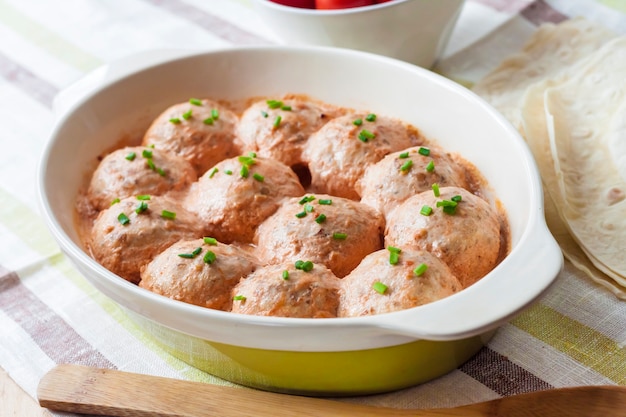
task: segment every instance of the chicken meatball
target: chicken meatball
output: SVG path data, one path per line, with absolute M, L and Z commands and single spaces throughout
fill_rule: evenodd
M 469 189 L 469 184 L 464 166 L 440 148 L 431 146 L 427 147 L 414 147 L 387 155 L 383 159 L 367 168 L 364 175 L 356 184 L 356 189 L 361 197 L 361 202 L 377 209 L 386 216 L 401 203 L 408 198 L 423 191 L 431 190 L 434 185 L 441 187 L 454 186 Z
M 251 242 L 256 228 L 259 224 L 277 210 L 283 197 L 302 196 L 304 191 L 295 173 L 288 167 L 277 161 L 253 156 L 241 156 L 223 161 L 207 171 L 191 188 L 183 204 L 201 217 L 210 235 L 225 243 L 238 242 Z
M 338 116 L 340 109 L 326 104 L 319 104 L 299 97 L 286 97 L 281 100 L 265 100 L 257 102 L 244 111 L 237 129 L 237 133 L 247 150 L 258 152 L 259 156 L 277 160 L 289 166 L 296 166 L 302 163 L 302 151 L 310 135 L 334 117 Z
M 171 106 L 156 118 L 145 133 L 142 144 L 147 145 L 153 145 L 157 148 L 167 150 L 180 156 L 189 161 L 194 168 L 198 176 L 202 175 L 206 170 L 222 160 L 238 155 L 241 151 L 241 146 L 236 138 L 235 129 L 239 119 L 236 114 L 218 103 L 210 100 L 191 99 L 189 102 L 181 103 Z
M 233 290 L 233 301 L 232 312 L 253 315 L 304 318 L 326 318 L 337 317 L 337 311 L 339 303 L 339 286 L 340 280 L 328 269 L 322 265 L 316 265 L 309 261 L 299 261 L 266 266 L 258 269 L 246 278 L 242 279 Z
M 114 201 L 139 194 L 156 195 L 161 195 L 171 191 L 184 190 L 197 180 L 196 173 L 188 162 L 176 155 L 166 151 L 143 147 L 126 147 L 112 152 L 104 157 L 93 174 L 88 188 L 87 197 L 96 210 L 103 210 L 109 207 Z
M 213 237 L 194 240 L 186 240 L 177 242 L 159 254 L 149 263 L 142 268 L 139 286 L 170 298 L 192 304 L 214 309 L 229 311 L 232 305 L 231 291 L 241 278 L 246 276 L 253 272 L 256 266 L 252 258 L 239 248 L 217 242 Z
M 386 155 L 392 152 L 423 144 L 424 140 L 416 128 L 398 120 L 372 114 L 358 113 L 339 117 L 330 121 L 312 135 L 303 152 L 303 158 L 308 165 L 311 176 L 311 187 L 312 191 L 358 200 L 359 196 L 355 189 L 355 184 L 363 175 L 367 167 L 379 161 Z
M 340 303 L 338 313 L 339 317 L 348 317 L 379 314 L 411 308 L 432 302 L 446 297 L 459 291 L 462 287 L 457 278 L 453 275 L 448 266 L 435 256 L 425 251 L 405 250 L 393 247 L 389 247 L 370 254 L 347 276 L 341 280 Z
M 131 197 L 124 199 L 101 212 L 95 220 L 88 243 L 88 247 L 93 256 L 101 265 L 125 279 L 134 283 L 140 282 L 140 268 L 151 261 L 154 256 L 178 240 L 202 237 L 203 231 L 198 228 L 199 223 L 197 218 L 174 201 L 166 197 L 152 196 L 138 196 L 142 199 Z
M 427 191 L 409 198 L 396 209 L 388 220 L 385 233 L 385 244 L 389 246 L 428 251 L 444 261 L 465 288 L 477 281 L 494 268 L 499 260 L 501 240 L 500 221 L 497 211 L 486 201 L 464 189 L 456 187 L 444 187 L 439 189 L 439 197 L 432 191 Z
M 316 263 L 322 264 L 331 269 L 336 276 L 343 277 L 356 267 L 364 256 L 382 247 L 382 234 L 384 223 L 381 215 L 370 207 L 348 199 L 326 195 L 308 195 L 304 197 L 287 199 L 275 213 L 259 226 L 255 239 L 257 246 L 257 255 L 262 262 L 276 264 L 286 259 L 308 259 Z

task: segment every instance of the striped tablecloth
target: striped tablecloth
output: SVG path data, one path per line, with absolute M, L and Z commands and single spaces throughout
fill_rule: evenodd
M 0 365 L 27 392 L 34 396 L 40 377 L 56 363 L 73 363 L 222 384 L 226 383 L 195 369 L 161 351 L 133 325 L 116 305 L 95 290 L 63 256 L 40 218 L 36 194 L 36 171 L 38 159 L 54 123 L 53 100 L 60 91 L 103 64 L 144 51 L 158 49 L 203 49 L 233 45 L 275 43 L 246 0 L 67 0 L 56 2 L 41 0 L 0 0 Z M 355 402 L 403 408 L 420 408 L 456 405 L 546 388 L 590 384 L 626 384 L 626 304 L 567 264 L 546 297 L 499 330 L 492 342 L 458 370 L 423 385 L 383 395 L 348 399 Z M 449 47 L 436 70 L 469 86 L 506 56 L 519 48 L 540 23 L 582 16 L 626 34 L 626 0 L 561 0 L 539 1 L 474 0 L 467 2 Z

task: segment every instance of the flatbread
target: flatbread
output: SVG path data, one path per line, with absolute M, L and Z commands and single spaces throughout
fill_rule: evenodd
M 598 49 L 609 40 L 617 36 L 614 32 L 581 18 L 576 18 L 557 24 L 548 23 L 539 27 L 537 31 L 531 36 L 522 50 L 506 59 L 496 68 L 474 86 L 473 91 L 484 98 L 504 115 L 516 128 L 521 129 L 522 122 L 520 114 L 521 102 L 527 88 L 537 82 L 557 77 L 562 71 L 583 58 L 588 56 Z

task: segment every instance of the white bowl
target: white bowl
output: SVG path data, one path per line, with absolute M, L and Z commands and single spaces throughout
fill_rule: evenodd
M 371 6 L 331 10 L 322 10 L 306 9 L 286 6 L 267 0 L 252 0 L 255 8 L 262 19 L 279 40 L 288 45 L 310 45 L 342 47 L 375 53 L 403 60 L 427 68 L 433 65 L 445 49 L 464 2 L 463 0 L 396 0 Z
M 541 182 L 532 155 L 515 129 L 496 111 L 470 91 L 434 73 L 400 61 L 368 53 L 332 48 L 257 47 L 219 50 L 170 60 L 106 82 L 64 112 L 51 134 L 40 165 L 39 187 L 44 219 L 63 250 L 91 283 L 130 312 L 133 318 L 173 354 L 198 367 L 234 381 L 269 389 L 328 394 L 348 394 L 385 391 L 427 380 L 455 368 L 482 346 L 492 331 L 531 304 L 549 287 L 562 267 L 561 251 L 544 223 Z M 306 319 L 248 316 L 212 310 L 168 299 L 133 285 L 102 267 L 84 251 L 77 232 L 74 214 L 76 198 L 99 155 L 115 146 L 121 137 L 139 137 L 154 116 L 170 105 L 196 96 L 234 100 L 256 96 L 280 96 L 287 93 L 301 93 L 326 102 L 393 116 L 415 125 L 426 136 L 451 151 L 460 153 L 481 171 L 509 216 L 511 252 L 496 268 L 476 284 L 452 296 L 424 306 L 376 316 L 329 319 Z M 352 359 L 367 351 L 370 365 Z M 414 366 L 415 374 L 400 376 L 398 370 Z M 334 363 L 330 371 L 324 363 Z

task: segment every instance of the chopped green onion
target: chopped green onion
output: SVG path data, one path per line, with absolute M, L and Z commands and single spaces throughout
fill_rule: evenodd
M 164 210 L 161 212 L 161 216 L 162 218 L 174 220 L 176 218 L 176 214 L 177 213 L 166 210 Z
M 242 165 L 240 172 L 240 176 L 244 178 L 247 178 L 249 175 L 249 169 L 247 165 Z
M 407 172 L 409 171 L 413 164 L 413 161 L 409 159 L 405 162 L 404 162 L 400 168 L 401 171 L 406 173 Z
M 365 118 L 365 120 L 369 122 L 373 122 L 375 121 L 377 117 L 376 114 L 370 113 Z
M 216 246 L 218 243 L 217 239 L 216 239 L 212 237 L 204 237 L 203 239 L 204 243 L 208 244 L 209 245 Z
M 233 298 L 233 300 L 238 301 L 242 301 L 242 302 L 246 300 L 246 297 L 243 295 L 235 295 Z
M 462 196 L 460 195 L 456 195 L 452 197 L 451 196 L 451 200 L 458 203 L 459 202 L 462 200 Z
M 389 263 L 392 265 L 396 265 L 399 261 L 399 254 L 401 253 L 401 249 L 395 247 L 389 246 L 388 245 L 387 249 L 390 253 Z
M 142 151 L 142 156 L 145 158 L 149 159 L 153 157 L 153 152 L 151 150 L 147 150 L 147 149 Z
M 416 276 L 420 276 L 425 273 L 428 268 L 427 264 L 423 263 L 422 263 L 416 267 L 413 271 Z
M 213 120 L 218 120 L 219 118 L 219 110 L 216 108 L 215 108 L 211 110 L 211 116 Z
M 418 153 L 424 156 L 429 156 L 430 154 L 430 149 L 425 147 L 420 147 L 418 151 Z
M 203 261 L 208 264 L 212 264 L 216 259 L 216 255 L 215 253 L 211 251 L 207 251 L 203 258 Z
M 399 159 L 405 159 L 409 157 L 409 152 L 404 152 L 398 155 Z
M 440 192 L 439 185 L 438 183 L 433 183 L 431 187 L 434 193 L 435 198 L 440 196 Z
M 306 216 L 308 214 L 304 211 L 300 212 L 295 215 L 297 218 L 302 218 Z
M 189 101 L 190 104 L 198 106 L 202 106 L 202 101 L 199 99 L 195 98 L 191 98 Z
M 128 161 L 132 161 L 136 158 L 136 154 L 135 152 L 131 152 L 125 156 L 125 159 L 130 160 Z
M 146 162 L 147 166 L 152 170 L 156 170 L 156 167 L 152 159 L 150 157 Z
M 340 240 L 344 240 L 347 238 L 347 234 L 346 233 L 336 232 L 332 234 L 333 239 Z
M 261 111 L 261 115 L 265 118 L 266 118 L 270 115 L 265 111 Z
M 213 125 L 214 121 L 213 118 L 209 117 L 210 118 L 205 118 L 203 121 L 204 124 L 209 125 Z
M 291 111 L 292 109 L 292 107 L 288 105 L 284 105 L 280 108 L 284 111 Z
M 388 246 L 387 249 L 389 252 L 394 253 L 398 253 L 398 254 L 402 252 L 403 251 L 399 248 L 391 246 Z
M 455 214 L 458 203 L 456 201 L 448 200 L 437 201 L 437 207 L 441 207 L 443 211 L 447 214 Z
M 362 119 L 359 118 L 355 120 L 354 119 L 353 124 L 356 126 L 361 126 L 363 122 Z
M 115 198 L 110 204 L 111 206 L 120 202 L 121 200 L 119 198 Z
M 289 274 L 288 270 L 284 270 L 282 273 L 282 276 L 283 280 L 288 280 L 289 278 Z
M 388 287 L 388 286 L 379 281 L 376 281 L 372 286 L 373 289 L 377 292 L 381 294 L 383 294 L 387 291 Z
M 254 173 L 253 176 L 253 178 L 259 182 L 264 182 L 264 176 L 260 174 L 256 173 Z
M 314 207 L 310 204 L 305 204 L 304 209 L 305 212 L 310 213 L 314 211 Z
M 173 124 L 180 124 L 181 122 L 180 118 L 174 117 L 169 119 L 169 122 Z
M 238 159 L 239 162 L 248 167 L 253 165 L 256 164 L 254 157 L 250 156 L 239 156 Z
M 209 178 L 213 178 L 215 174 L 219 171 L 218 168 L 212 168 L 214 169 L 210 172 L 209 177 Z
M 429 216 L 431 215 L 433 210 L 432 209 L 430 206 L 426 205 L 422 206 L 422 207 L 420 211 L 420 215 L 421 214 L 425 216 Z
M 375 134 L 369 131 L 364 129 L 359 132 L 358 138 L 363 142 L 368 142 L 370 139 L 374 139 L 375 138 Z
M 256 158 L 257 156 L 256 152 L 250 151 L 252 152 L 249 152 L 248 156 L 251 158 Z
M 433 160 L 431 160 L 426 167 L 426 171 L 431 172 L 433 172 L 435 168 L 435 165 Z
M 144 212 L 148 209 L 148 205 L 145 201 L 141 201 L 141 202 L 139 205 L 135 210 L 136 214 L 140 214 Z
M 151 198 L 151 196 L 149 195 L 138 195 L 136 196 L 137 200 L 150 200 Z
M 117 218 L 119 222 L 123 225 L 128 225 L 126 224 L 130 223 L 130 219 L 128 217 L 125 213 L 120 213 Z
M 227 175 L 232 175 L 233 171 L 232 173 L 232 170 L 226 170 L 223 172 Z
M 277 115 L 274 121 L 273 126 L 274 129 L 277 129 L 280 125 L 282 118 L 280 115 Z
M 155 148 L 155 144 L 149 144 L 148 147 L 154 149 Z
M 306 196 L 302 198 L 299 202 L 300 205 L 302 205 L 309 202 L 313 201 L 317 198 L 315 196 L 311 195 L 310 196 Z
M 177 255 L 180 257 L 190 259 L 194 258 L 201 253 L 202 249 L 201 247 L 198 247 L 195 249 L 190 253 L 183 253 Z
M 327 218 L 325 214 L 321 213 L 323 214 L 319 214 L 315 219 L 315 223 L 316 222 L 319 224 L 323 223 L 326 219 Z
M 156 168 L 156 172 L 161 176 L 165 176 L 166 174 L 166 172 L 161 168 Z
M 279 100 L 267 100 L 266 103 L 267 103 L 269 108 L 271 109 L 275 109 L 279 108 L 283 106 L 283 102 Z
M 323 205 L 332 205 L 332 200 L 330 199 L 320 199 L 319 201 L 318 199 L 318 204 Z
M 191 118 L 192 114 L 192 109 L 189 109 L 188 111 L 182 114 L 183 119 L 188 120 Z

